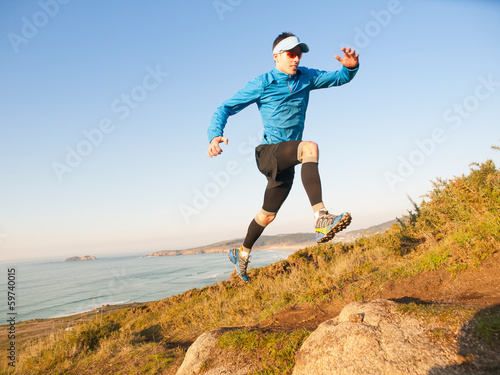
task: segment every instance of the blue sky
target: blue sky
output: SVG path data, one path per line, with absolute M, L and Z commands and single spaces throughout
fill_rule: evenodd
M 215 108 L 256 76 L 272 69 L 272 40 L 283 31 L 294 31 L 311 49 L 302 57 L 301 66 L 335 71 L 341 67 L 334 57 L 344 45 L 356 48 L 360 54 L 360 71 L 349 85 L 311 93 L 304 138 L 319 143 L 324 202 L 333 212 L 350 211 L 354 217 L 350 229 L 358 229 L 396 218 L 411 208 L 407 195 L 419 202 L 437 177 L 450 178 L 468 172 L 468 163 L 500 158 L 489 146 L 499 143 L 500 55 L 500 1 L 288 1 L 232 0 L 87 2 L 79 0 L 6 1 L 0 2 L 0 236 L 1 260 L 12 259 L 119 253 L 143 254 L 160 249 L 181 249 L 244 236 L 249 222 L 261 207 L 266 180 L 257 170 L 251 152 L 260 139 L 261 119 L 255 105 L 229 119 L 225 135 L 230 139 L 221 156 L 208 159 L 206 131 Z M 298 178 L 276 221 L 266 229 L 265 234 L 313 231 L 312 210 Z

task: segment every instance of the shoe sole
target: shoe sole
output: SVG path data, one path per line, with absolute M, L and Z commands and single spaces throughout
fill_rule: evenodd
M 231 256 L 231 251 L 232 250 L 228 251 L 228 257 L 232 264 L 233 263 L 235 265 L 238 263 L 234 261 L 233 260 Z
M 324 237 L 317 241 L 317 243 L 322 243 L 327 242 L 333 239 L 336 233 L 340 232 L 341 231 L 347 227 L 351 223 L 352 219 L 350 213 L 345 213 L 343 217 L 339 221 Z

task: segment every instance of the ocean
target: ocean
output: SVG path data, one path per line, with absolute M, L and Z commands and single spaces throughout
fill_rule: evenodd
M 0 315 L 7 318 L 9 309 L 7 293 L 8 286 L 14 286 L 16 321 L 22 321 L 66 316 L 93 310 L 104 305 L 117 305 L 135 302 L 146 302 L 158 300 L 196 288 L 201 288 L 229 278 L 234 269 L 228 258 L 226 253 L 160 257 L 120 256 L 97 257 L 94 261 L 65 262 L 59 258 L 27 261 L 0 261 L 4 283 L 4 303 L 0 303 Z M 294 251 L 286 250 L 263 250 L 252 253 L 251 262 L 254 268 L 265 266 L 288 257 Z M 8 270 L 15 267 L 15 280 L 9 274 Z

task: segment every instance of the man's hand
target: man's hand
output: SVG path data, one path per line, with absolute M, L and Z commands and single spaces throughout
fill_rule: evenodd
M 218 155 L 222 153 L 224 151 L 220 148 L 219 144 L 223 142 L 227 145 L 228 143 L 228 139 L 224 137 L 220 136 L 216 137 L 214 137 L 210 143 L 208 150 L 208 154 L 210 158 L 211 158 Z
M 357 67 L 359 62 L 358 60 L 359 54 L 355 54 L 355 50 L 350 48 L 349 46 L 347 49 L 345 47 L 341 48 L 341 50 L 344 54 L 343 58 L 340 58 L 337 54 L 335 57 L 339 62 L 347 68 L 351 69 Z

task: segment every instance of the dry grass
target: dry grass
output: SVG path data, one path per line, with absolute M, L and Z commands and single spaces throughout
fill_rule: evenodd
M 18 373 L 41 374 L 73 374 L 88 373 L 111 374 L 150 374 L 171 373 L 179 365 L 189 344 L 201 333 L 219 327 L 247 327 L 257 324 L 287 306 L 300 302 L 314 303 L 341 298 L 354 300 L 367 299 L 387 281 L 418 274 L 422 272 L 446 268 L 452 273 L 458 273 L 467 268 L 477 266 L 480 261 L 500 248 L 500 174 L 491 160 L 474 168 L 470 174 L 448 181 L 438 180 L 426 200 L 403 221 L 386 232 L 346 244 L 325 244 L 297 251 L 287 259 L 267 267 L 250 271 L 251 282 L 246 284 L 235 278 L 199 290 L 195 289 L 179 295 L 105 316 L 97 316 L 93 321 L 79 325 L 69 332 L 63 332 L 29 344 L 19 351 Z M 0 370 L 10 375 L 5 359 L 1 359 Z M 436 331 L 436 337 L 443 332 Z

